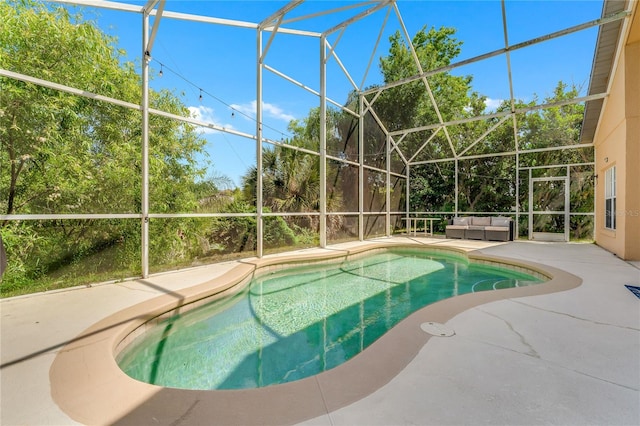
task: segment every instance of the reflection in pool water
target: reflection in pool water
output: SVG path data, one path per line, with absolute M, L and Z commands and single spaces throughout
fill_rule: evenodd
M 141 381 L 169 387 L 196 389 L 232 389 L 261 387 L 305 378 L 337 366 L 356 355 L 407 316 L 430 303 L 466 293 L 534 284 L 543 281 L 535 277 L 511 270 L 470 263 L 463 257 L 444 253 L 417 249 L 391 249 L 386 251 L 334 264 L 298 267 L 256 278 L 240 293 L 227 299 L 217 301 L 165 320 L 138 338 L 117 356 L 119 365 L 130 376 Z

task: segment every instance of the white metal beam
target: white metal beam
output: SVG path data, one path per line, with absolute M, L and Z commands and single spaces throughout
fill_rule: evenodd
M 409 158 L 407 163 L 411 163 L 415 158 L 428 144 L 437 134 L 441 129 L 442 131 L 442 127 L 438 127 L 430 136 L 420 147 L 419 149 L 415 151 L 413 155 Z M 407 134 L 403 135 L 406 136 Z
M 501 112 L 477 116 L 440 123 L 417 127 L 410 129 L 396 131 L 390 132 L 391 136 L 406 133 L 411 133 L 420 131 L 433 129 L 439 127 L 456 125 L 465 123 L 502 117 L 513 114 L 511 111 L 501 111 Z M 601 99 L 609 96 L 605 93 L 600 93 L 566 100 L 518 108 L 515 110 L 515 114 L 530 112 L 536 110 L 557 107 L 585 102 L 592 100 Z
M 265 57 L 268 52 L 271 45 L 279 29 L 283 19 L 286 14 L 293 9 L 303 2 L 303 0 L 294 0 L 279 10 L 269 17 L 262 21 L 259 25 L 259 29 L 263 29 L 268 26 L 271 33 L 266 45 L 263 49 L 261 59 L 260 57 L 260 62 L 263 63 Z
M 139 105 L 104 96 L 52 82 L 51 82 L 0 68 L 0 76 L 6 77 L 61 91 L 67 93 L 109 103 L 131 109 L 138 110 L 143 109 Z M 149 113 L 207 128 L 255 140 L 257 136 L 226 128 L 190 117 L 186 117 L 151 108 L 149 108 Z M 539 109 L 561 106 L 605 97 L 605 94 L 598 94 L 549 104 L 544 104 L 518 109 L 515 113 L 522 113 Z M 471 119 L 466 119 L 444 123 L 444 125 L 451 125 L 465 123 L 471 121 L 501 117 L 512 114 L 507 111 L 503 113 L 482 116 Z M 415 155 L 408 159 L 408 164 L 421 164 L 444 161 L 452 161 L 453 158 L 423 161 L 414 163 Z M 412 132 L 442 127 L 439 125 L 402 132 L 390 132 L 390 135 L 404 135 Z M 593 146 L 591 144 L 569 145 L 568 148 L 585 147 Z M 559 147 L 550 147 L 542 150 L 563 149 Z M 364 95 L 362 95 L 362 108 L 364 108 Z M 506 155 L 514 155 L 516 151 L 506 153 Z M 527 150 L 519 152 L 526 153 L 535 151 Z M 478 158 L 477 156 L 467 157 L 460 158 Z M 499 157 L 501 153 L 491 154 Z M 364 126 L 360 125 L 359 130 Z M 272 143 L 272 141 L 264 141 Z
M 365 98 L 361 93 L 359 96 L 359 109 L 360 113 L 358 131 L 358 142 L 359 146 L 358 153 L 359 162 L 358 179 L 359 190 L 358 197 L 359 224 L 358 231 L 359 242 L 364 240 L 364 187 L 365 189 L 364 180 L 364 117 L 365 113 L 363 111 Z
M 593 144 L 575 144 L 573 145 L 563 145 L 555 147 L 536 148 L 518 151 L 521 154 L 551 151 L 557 151 L 573 149 L 589 148 L 593 148 Z M 484 154 L 472 155 L 462 157 L 458 157 L 457 160 L 463 160 L 494 157 L 511 156 L 517 155 L 516 151 L 510 151 L 506 152 L 500 152 Z M 456 158 L 440 158 L 442 159 L 437 159 L 413 162 L 409 165 L 420 165 L 455 161 Z M 521 167 L 522 171 L 527 167 Z
M 335 48 L 337 47 L 341 39 L 345 32 L 346 28 L 347 27 L 345 27 L 340 30 L 340 32 L 332 44 L 326 37 L 326 43 L 329 48 L 329 52 L 327 56 L 327 62 L 329 58 L 328 57 L 333 56 Z
M 370 15 L 380 9 L 392 3 L 395 3 L 395 0 L 382 0 L 369 9 L 366 10 L 331 28 L 327 30 L 322 34 L 326 36 L 336 31 L 346 27 L 353 23 L 366 17 Z
M 142 13 L 143 11 L 143 7 L 139 5 L 134 5 L 132 4 L 98 0 L 50 0 L 53 2 L 62 4 L 66 4 L 89 7 L 93 7 L 112 10 L 131 12 Z
M 459 211 L 459 161 L 457 157 L 454 161 L 455 168 L 455 172 L 454 178 L 455 186 L 454 190 L 455 196 L 454 208 L 455 212 L 455 217 L 458 217 Z
M 380 97 L 383 92 L 381 91 L 380 91 L 376 93 L 375 94 L 372 100 L 370 101 L 367 100 L 367 110 L 364 112 L 366 112 L 370 109 L 372 109 L 373 105 L 378 98 Z M 366 96 L 365 99 L 366 101 Z
M 262 89 L 263 77 L 263 64 L 260 62 L 263 55 L 263 47 L 262 30 L 258 28 L 256 32 L 257 34 L 256 65 L 256 245 L 257 257 L 261 258 L 263 255 L 263 225 L 263 158 L 262 141 L 263 137 L 262 124 L 263 88 Z
M 399 146 L 399 142 L 396 143 L 394 139 L 390 136 L 389 137 L 391 146 L 390 153 L 391 153 L 395 150 L 401 158 L 403 162 L 406 166 L 407 160 Z
M 505 52 L 508 76 L 508 80 L 510 93 L 510 97 L 511 111 L 515 113 L 515 99 L 513 87 L 512 69 L 511 66 L 509 46 L 508 36 L 507 21 L 505 2 L 505 0 L 501 0 L 502 17 L 503 29 L 504 42 L 506 53 Z
M 218 131 L 250 139 L 256 139 L 255 135 L 223 127 L 213 123 L 200 120 L 190 117 L 186 117 L 151 108 L 149 108 L 149 113 L 156 115 L 161 116 L 179 121 L 189 123 L 197 126 L 204 127 L 209 129 Z
M 281 16 L 274 25 L 269 38 L 267 42 L 267 45 L 263 48 L 262 55 L 260 59 L 260 63 L 264 63 L 264 59 L 266 56 L 277 33 L 277 32 L 282 20 L 282 16 Z
M 327 179 L 326 169 L 327 137 L 327 112 L 326 85 L 327 81 L 326 74 L 327 48 L 326 36 L 324 34 L 320 39 L 320 93 L 320 143 L 319 147 L 320 151 L 319 177 L 320 179 L 319 198 L 320 216 L 319 229 L 320 247 L 325 248 L 327 244 L 327 211 L 326 188 Z
M 317 91 L 294 79 L 282 72 L 264 63 L 264 68 L 269 71 L 292 83 L 309 92 L 319 97 L 320 97 L 320 92 Z M 358 118 L 358 114 L 336 101 L 332 99 L 327 97 L 327 102 L 332 104 L 344 111 Z
M 327 41 L 327 46 L 331 47 L 330 56 L 333 56 L 339 66 L 351 84 L 354 90 L 359 90 L 358 86 L 357 85 L 346 68 L 345 67 L 339 57 L 336 53 L 334 49 L 335 45 L 333 48 Z M 327 60 L 329 59 L 327 56 Z
M 388 238 L 391 234 L 391 206 L 390 208 L 391 200 L 390 188 L 391 186 L 391 177 L 390 173 L 391 163 L 391 138 L 387 132 L 386 141 L 386 162 L 385 185 L 385 203 L 386 207 L 385 212 L 385 232 Z
M 110 214 L 14 214 L 6 215 L 4 214 L 0 215 L 0 220 L 69 220 L 80 219 L 84 220 L 93 219 L 140 219 L 143 215 L 134 213 L 130 214 L 120 214 L 112 213 Z
M 142 93 L 141 108 L 142 112 L 141 159 L 141 259 L 142 278 L 147 278 L 149 274 L 149 166 L 149 64 L 150 58 L 146 50 L 149 40 L 149 15 L 143 12 L 142 19 L 142 44 L 141 48 L 142 52 L 142 85 L 141 89 Z
M 410 210 L 410 167 L 411 167 L 408 163 L 406 166 L 406 173 L 405 196 L 405 218 L 407 219 L 409 218 Z M 410 227 L 408 220 L 407 223 L 407 231 L 409 231 L 409 227 Z
M 257 29 L 259 24 L 245 21 L 230 19 L 219 18 L 193 14 L 169 11 L 164 10 L 163 15 L 166 18 L 219 25 L 242 28 L 253 29 Z M 141 6 L 115 2 L 98 0 L 51 0 L 57 3 L 93 7 L 111 10 L 130 12 L 142 13 L 143 9 Z M 320 37 L 321 33 L 310 31 L 300 30 L 288 28 L 280 28 L 277 30 L 281 33 L 296 35 L 315 37 Z M 268 25 L 263 28 L 264 31 L 270 31 L 274 28 Z M 156 12 L 152 10 L 149 16 L 155 16 Z
M 367 111 L 374 119 L 381 129 L 385 134 L 391 134 L 373 109 L 369 108 Z M 365 104 L 366 103 L 366 99 L 364 99 Z
M 313 19 L 319 17 L 337 13 L 356 8 L 365 6 L 370 4 L 374 4 L 378 2 L 378 0 L 373 0 L 369 1 L 355 3 L 349 3 L 348 5 L 337 8 L 325 10 L 306 15 L 301 16 L 287 19 L 283 21 L 283 24 L 288 24 L 305 20 Z
M 590 28 L 619 20 L 624 19 L 631 14 L 631 10 L 625 10 L 606 17 L 594 20 L 535 38 L 527 41 L 512 45 L 508 48 L 503 48 L 499 49 L 445 66 L 390 83 L 364 91 L 363 94 L 367 95 L 381 90 L 385 90 L 427 77 L 444 72 L 486 59 L 517 50 L 536 44 L 567 35 Z
M 507 120 L 509 119 L 509 116 L 504 116 L 506 117 L 503 117 L 496 123 L 488 129 L 479 137 L 462 151 L 456 156 L 458 157 L 463 156 L 465 153 L 471 149 L 477 144 L 483 140 L 492 132 L 501 125 Z
M 519 234 L 520 199 L 519 193 L 520 185 L 518 184 L 519 178 L 519 151 L 518 128 L 516 114 L 512 114 L 512 124 L 514 139 L 514 148 L 516 152 L 516 168 L 514 177 L 515 189 L 515 207 L 516 213 L 515 228 L 514 232 L 515 232 L 516 239 Z M 515 98 L 513 84 L 512 70 L 510 56 L 510 51 L 507 50 L 505 54 L 508 76 L 508 80 L 509 86 L 511 111 L 515 112 Z M 501 10 L 503 25 L 504 44 L 505 49 L 509 49 L 508 29 L 505 0 L 501 0 Z
M 257 29 L 259 24 L 243 21 L 212 17 L 169 11 L 164 11 L 163 16 L 173 19 L 182 20 L 193 22 L 205 23 L 219 25 L 250 29 Z M 153 17 L 153 12 L 151 14 Z
M 336 61 L 336 62 L 342 70 L 344 74 L 347 78 L 351 84 L 354 90 L 359 90 L 359 89 L 357 85 L 346 68 L 343 64 L 339 57 L 333 49 L 332 49 L 330 54 L 333 56 Z
M 149 0 L 143 11 L 144 14 L 149 14 L 153 9 L 159 1 L 159 5 L 154 19 L 154 23 L 144 52 L 146 56 L 151 57 L 152 48 L 156 37 L 160 22 L 161 22 L 166 0 Z
M 83 90 L 64 85 L 34 77 L 8 70 L 0 68 L 0 76 L 2 76 L 30 83 L 40 86 L 75 95 L 92 99 L 106 102 L 127 108 L 139 110 L 141 109 L 140 105 L 108 97 Z
M 320 154 L 318 151 L 314 151 L 306 148 L 300 147 L 293 145 L 266 138 L 263 138 L 263 142 L 271 144 L 271 145 L 293 150 L 298 152 L 302 152 L 309 155 L 320 156 Z
M 259 26 L 258 26 L 261 31 L 266 27 L 274 25 L 274 22 L 281 21 L 286 14 L 298 6 L 303 3 L 303 0 L 292 0 L 287 4 L 271 15 L 260 22 Z
M 557 164 L 553 165 L 533 166 L 527 166 L 521 167 L 521 171 L 522 170 L 534 169 L 532 170 L 540 169 L 545 169 L 562 168 L 566 167 L 589 166 L 595 166 L 596 162 L 582 162 L 580 163 Z
M 142 13 L 144 13 L 148 14 L 153 10 L 160 0 L 148 0 L 146 4 L 142 8 Z
M 79 96 L 100 101 L 135 110 L 142 111 L 141 105 L 136 104 L 108 97 L 83 90 L 71 87 L 6 70 L 0 68 L 0 76 L 3 76 L 30 83 Z M 161 116 L 179 121 L 184 122 L 218 131 L 252 139 L 256 139 L 255 135 L 242 132 L 220 126 L 209 122 L 203 121 L 190 117 L 181 116 L 152 108 L 147 109 L 150 114 Z
M 359 88 L 360 90 L 364 89 L 365 82 L 372 64 L 379 45 L 387 23 L 392 10 L 393 8 L 389 7 L 386 14 L 382 25 L 381 26 L 376 42 L 373 49 L 368 63 L 364 73 L 362 81 Z
M 394 3 L 394 9 L 404 34 L 406 40 L 415 63 L 420 75 L 425 74 L 421 63 L 414 46 L 413 45 L 411 36 L 410 36 L 402 18 L 401 14 L 396 4 Z M 444 121 L 437 102 L 430 87 L 426 75 L 421 78 L 425 87 L 431 103 L 436 113 L 439 123 L 442 125 Z M 456 156 L 456 151 L 446 127 L 444 127 L 443 130 L 450 149 L 454 157 Z
M 504 48 L 441 68 L 424 72 L 419 61 L 394 0 L 362 2 L 302 17 L 284 20 L 286 14 L 303 1 L 295 0 L 264 20 L 260 24 L 164 11 L 165 0 L 149 0 L 145 6 L 125 4 L 107 1 L 75 0 L 75 1 L 59 0 L 57 3 L 81 5 L 143 14 L 143 55 L 142 89 L 144 100 L 138 105 L 0 69 L 0 75 L 3 75 L 80 96 L 106 102 L 143 112 L 143 198 L 142 215 L 132 215 L 143 219 L 143 228 L 145 227 L 145 220 L 152 216 L 148 211 L 148 171 L 145 179 L 144 164 L 149 160 L 145 159 L 145 137 L 148 145 L 148 114 L 155 114 L 256 140 L 259 167 L 258 180 L 261 180 L 262 142 L 285 145 L 262 137 L 262 72 L 266 66 L 261 63 L 276 33 L 321 37 L 321 34 L 303 30 L 280 28 L 284 24 L 335 12 L 370 4 L 374 6 L 323 33 L 321 38 L 321 82 L 320 92 L 313 91 L 285 76 L 290 81 L 306 89 L 320 97 L 323 118 L 324 137 L 321 136 L 321 152 L 308 152 L 322 157 L 322 166 L 326 168 L 326 159 L 331 158 L 326 154 L 326 112 L 327 101 L 360 118 L 359 128 L 360 160 L 360 186 L 359 214 L 361 219 L 364 214 L 363 192 L 363 170 L 371 168 L 363 164 L 364 114 L 370 112 L 387 136 L 387 191 L 390 184 L 390 154 L 395 149 L 407 164 L 407 203 L 409 198 L 409 164 L 423 164 L 423 162 L 411 163 L 417 152 L 407 162 L 398 144 L 411 132 L 436 129 L 427 142 L 420 148 L 421 151 L 441 128 L 444 131 L 454 158 L 459 159 L 480 158 L 485 156 L 516 155 L 516 163 L 519 171 L 519 156 L 522 153 L 592 147 L 592 144 L 561 146 L 524 150 L 519 150 L 516 114 L 525 113 L 533 110 L 584 102 L 589 100 L 606 98 L 608 92 L 560 102 L 515 109 L 509 52 L 598 25 L 625 18 L 630 14 L 629 10 L 552 33 L 511 46 L 508 45 L 504 0 L 502 1 L 505 46 Z M 258 90 L 256 136 L 228 130 L 215 125 L 149 108 L 148 61 L 161 17 L 208 23 L 258 29 Z M 324 44 L 326 35 L 345 28 L 356 20 L 361 19 L 390 3 L 397 13 L 419 69 L 419 75 L 365 92 L 365 94 L 376 93 L 366 110 L 364 109 L 366 99 L 361 92 L 359 113 L 356 113 L 331 100 L 326 96 L 326 60 L 333 55 L 353 85 L 357 86 L 335 52 L 337 40 L 328 56 Z M 505 53 L 509 72 L 511 110 L 472 118 L 444 122 L 427 78 L 432 75 Z M 371 106 L 384 90 L 410 81 L 422 80 L 440 121 L 430 126 L 389 133 Z M 463 156 L 486 135 L 510 117 L 513 119 L 513 131 L 515 136 L 515 151 L 510 153 L 492 153 L 478 156 Z M 447 130 L 447 126 L 491 118 L 501 118 L 497 124 L 457 155 Z M 259 182 L 258 218 L 258 253 L 262 255 L 262 196 L 261 182 Z M 362 89 L 384 30 L 381 29 L 360 88 Z M 262 31 L 272 32 L 265 51 L 262 50 Z M 149 34 L 149 16 L 156 16 L 151 34 Z M 389 225 L 390 204 L 387 197 L 387 230 Z M 324 170 L 323 188 L 326 191 L 326 169 Z M 148 266 L 145 267 L 145 255 L 143 254 L 143 277 Z M 317 214 L 326 219 L 326 209 Z M 389 16 L 391 8 L 386 12 L 385 25 Z M 397 143 L 392 136 L 402 135 Z M 433 160 L 429 162 L 450 161 L 451 159 Z M 360 221 L 360 235 L 362 239 L 362 220 Z M 326 232 L 321 232 L 321 238 L 326 238 Z M 154 9 L 159 1 L 161 2 L 157 10 Z M 456 211 L 457 211 L 457 196 L 456 196 Z M 324 138 L 324 151 L 322 147 Z M 372 212 L 367 214 L 380 214 Z

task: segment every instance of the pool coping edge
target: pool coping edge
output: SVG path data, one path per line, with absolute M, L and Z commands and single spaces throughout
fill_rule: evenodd
M 174 424 L 186 415 L 196 423 L 243 424 L 292 424 L 329 413 L 367 396 L 386 384 L 406 366 L 431 337 L 420 329 L 420 324 L 427 321 L 444 323 L 465 310 L 493 301 L 565 291 L 580 286 L 582 279 L 557 268 L 523 260 L 488 255 L 474 249 L 439 244 L 395 242 L 370 242 L 357 247 L 346 249 L 334 249 L 335 253 L 295 253 L 273 257 L 238 261 L 238 265 L 220 276 L 197 285 L 153 298 L 117 312 L 95 323 L 59 351 L 50 369 L 51 394 L 58 406 L 73 419 L 86 424 L 136 424 L 145 423 Z M 205 391 L 166 388 L 136 381 L 122 372 L 116 364 L 114 354 L 136 328 L 170 311 L 213 297 L 224 297 L 238 290 L 238 284 L 247 282 L 259 271 L 278 265 L 337 259 L 373 250 L 392 247 L 420 247 L 457 252 L 474 261 L 505 264 L 532 270 L 549 277 L 549 281 L 537 285 L 461 295 L 431 304 L 410 315 L 358 355 L 340 366 L 311 377 L 293 382 L 256 389 Z

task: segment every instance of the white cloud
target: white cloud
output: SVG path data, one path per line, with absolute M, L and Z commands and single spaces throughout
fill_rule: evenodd
M 197 106 L 189 106 L 188 109 L 190 111 L 191 117 L 203 122 L 215 124 L 216 125 L 227 129 L 231 129 L 234 127 L 230 124 L 221 124 L 215 114 L 215 112 L 212 108 L 202 105 Z M 204 133 L 209 134 L 218 132 L 216 130 L 206 127 L 200 127 L 200 130 Z
M 192 106 L 188 107 L 192 117 L 198 120 L 205 121 L 214 121 L 214 112 L 212 108 L 200 105 L 202 106 Z
M 240 105 L 241 104 L 232 104 L 230 105 L 231 109 L 247 115 L 252 117 L 255 116 L 255 110 L 257 102 L 254 100 L 249 103 Z
M 486 98 L 485 103 L 486 106 L 489 111 L 494 111 L 500 106 L 503 101 L 502 99 L 496 99 Z
M 272 104 L 267 103 L 263 103 L 263 110 L 273 117 L 288 122 L 295 119 L 293 115 L 285 113 L 282 109 Z
M 292 115 L 287 113 L 279 107 L 273 104 L 263 102 L 263 114 L 271 118 L 282 120 L 288 123 L 296 118 Z M 252 101 L 244 104 L 232 104 L 231 107 L 237 111 L 255 118 L 255 114 L 257 103 L 256 99 Z

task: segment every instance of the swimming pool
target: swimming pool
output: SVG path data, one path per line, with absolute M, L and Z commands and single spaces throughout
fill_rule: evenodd
M 529 285 L 542 282 L 540 278 L 510 269 L 472 263 L 463 256 L 451 253 L 418 249 L 395 248 L 333 264 L 300 266 L 256 277 L 242 292 L 223 300 L 216 301 L 160 322 L 129 345 L 118 356 L 118 364 L 129 376 L 141 381 L 168 387 L 195 389 L 233 389 L 261 387 L 298 380 L 332 368 L 355 356 L 407 316 L 431 303 L 465 293 Z

